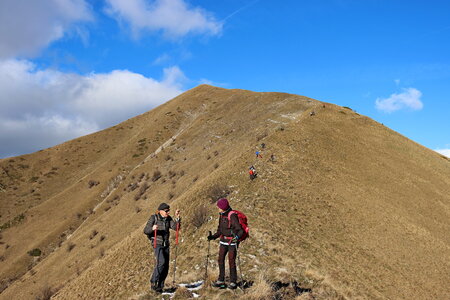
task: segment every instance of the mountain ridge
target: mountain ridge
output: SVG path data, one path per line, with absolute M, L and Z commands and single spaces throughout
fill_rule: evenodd
M 246 277 L 255 278 L 266 273 L 266 281 L 297 280 L 325 299 L 360 298 L 378 299 L 420 297 L 443 299 L 449 291 L 445 284 L 450 242 L 447 234 L 450 212 L 450 163 L 438 154 L 349 109 L 301 96 L 282 93 L 259 93 L 242 90 L 229 90 L 202 85 L 187 92 L 150 111 L 105 130 L 33 154 L 0 161 L 0 166 L 24 176 L 40 178 L 30 184 L 42 195 L 38 201 L 34 193 L 27 194 L 36 204 L 25 211 L 25 219 L 2 231 L 2 241 L 10 246 L 2 252 L 3 281 L 7 287 L 0 295 L 1 299 L 13 296 L 35 297 L 46 284 L 60 289 L 55 299 L 92 298 L 121 298 L 134 297 L 144 292 L 152 266 L 151 247 L 141 232 L 146 220 L 160 201 L 167 201 L 184 213 L 183 238 L 179 251 L 179 279 L 184 280 L 200 279 L 205 256 L 206 232 L 216 226 L 214 204 L 208 199 L 213 187 L 225 188 L 232 204 L 249 215 L 251 238 L 242 245 L 242 266 Z M 14 181 L 2 173 L 2 185 L 16 184 L 17 190 L 9 187 L 0 200 L 3 210 L 6 200 L 17 199 L 29 188 L 30 180 Z M 31 202 L 22 200 L 7 217 L 2 216 L 2 223 L 20 213 Z M 201 206 L 207 211 L 205 223 L 197 228 L 192 225 Z M 43 259 L 38 262 L 26 253 L 35 247 L 44 250 Z M 253 163 L 260 176 L 251 183 L 246 170 Z M 262 151 L 263 159 L 255 159 L 255 150 Z M 205 291 L 204 297 L 213 298 L 211 291 Z M 221 298 L 236 297 L 222 292 Z M 153 181 L 158 170 L 162 177 Z M 21 279 L 9 281 L 15 274 Z M 21 169 L 18 163 L 30 165 Z M 268 159 L 274 153 L 275 161 Z

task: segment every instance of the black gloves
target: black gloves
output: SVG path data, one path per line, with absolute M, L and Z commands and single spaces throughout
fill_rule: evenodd
M 207 239 L 209 240 L 207 241 L 213 240 L 216 238 L 214 236 L 210 234 L 211 235 L 208 235 Z

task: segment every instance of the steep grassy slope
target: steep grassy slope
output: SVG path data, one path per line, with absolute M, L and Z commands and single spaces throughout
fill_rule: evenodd
M 20 170 L 16 165 L 21 157 L 0 161 L 1 166 L 16 170 L 16 182 L 7 175 L 1 177 L 3 185 L 8 187 L 1 197 L 1 206 L 9 209 L 8 220 L 24 211 L 24 218 L 2 232 L 2 241 L 10 246 L 2 251 L 2 279 L 20 277 L 0 294 L 0 298 L 34 298 L 46 286 L 60 288 L 56 299 L 135 298 L 146 293 L 153 262 L 150 245 L 142 232 L 143 225 L 158 203 L 165 201 L 182 210 L 184 217 L 183 231 L 179 251 L 177 277 L 186 281 L 202 278 L 207 243 L 204 236 L 216 227 L 217 218 L 215 205 L 210 201 L 211 188 L 226 186 L 234 208 L 244 211 L 250 219 L 251 238 L 241 246 L 241 263 L 245 278 L 256 280 L 262 274 L 269 280 L 295 280 L 312 289 L 311 295 L 320 298 L 421 299 L 444 299 L 450 292 L 447 283 L 450 273 L 450 164 L 448 160 L 377 123 L 348 109 L 299 96 L 279 93 L 257 93 L 200 86 L 147 113 L 106 130 L 25 157 L 30 167 Z M 18 184 L 20 177 L 35 177 L 58 166 L 50 180 L 40 182 L 41 199 L 28 198 L 23 204 L 12 206 L 5 202 L 18 201 L 30 183 Z M 240 292 L 205 290 L 200 293 L 206 299 L 236 298 Z M 195 214 L 202 206 L 206 208 L 207 221 L 199 227 L 194 226 Z M 34 261 L 26 252 L 37 247 L 45 250 L 45 259 Z M 255 181 L 248 180 L 247 169 L 253 163 L 260 174 Z M 254 153 L 262 142 L 266 144 L 262 159 L 256 159 Z M 88 188 L 88 180 L 100 181 L 98 185 Z M 213 262 L 218 250 L 212 246 Z M 275 155 L 275 162 L 268 160 L 271 153 Z M 14 181 L 18 189 L 8 188 Z M 42 162 L 47 156 L 51 162 Z

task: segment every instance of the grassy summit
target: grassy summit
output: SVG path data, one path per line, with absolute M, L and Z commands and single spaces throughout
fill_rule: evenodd
M 32 299 L 42 296 L 45 291 L 57 292 L 56 299 L 136 299 L 148 297 L 148 281 L 153 265 L 152 248 L 142 231 L 146 221 L 161 201 L 182 210 L 183 224 L 177 262 L 177 282 L 189 282 L 203 278 L 207 247 L 206 234 L 217 227 L 217 211 L 213 200 L 220 194 L 227 195 L 233 208 L 243 211 L 249 217 L 250 237 L 240 248 L 241 266 L 245 278 L 256 282 L 246 293 L 203 289 L 198 292 L 204 299 L 260 299 L 284 291 L 286 300 L 297 296 L 285 288 L 275 293 L 268 285 L 272 282 L 298 282 L 299 286 L 312 291 L 296 297 L 304 299 L 446 299 L 450 293 L 448 282 L 450 266 L 450 162 L 444 157 L 349 109 L 300 96 L 282 93 L 259 93 L 242 90 L 231 90 L 201 85 L 150 111 L 105 130 L 32 154 L 0 160 L 0 238 L 1 299 Z M 210 275 L 216 277 L 217 244 L 211 243 Z M 250 182 L 247 171 L 251 164 L 258 170 L 258 178 Z M 29 254 L 34 248 L 42 251 L 38 257 Z M 257 150 L 261 151 L 262 158 L 254 157 Z M 167 283 L 171 282 L 172 268 Z

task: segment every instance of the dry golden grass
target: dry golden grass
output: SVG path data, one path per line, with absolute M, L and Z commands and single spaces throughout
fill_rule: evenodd
M 165 201 L 182 210 L 183 222 L 177 260 L 177 282 L 192 282 L 203 278 L 207 248 L 206 233 L 217 228 L 217 209 L 211 199 L 211 187 L 224 186 L 233 208 L 243 211 L 249 218 L 250 238 L 240 246 L 241 267 L 245 279 L 255 281 L 261 288 L 244 291 L 217 290 L 207 287 L 199 292 L 204 299 L 245 299 L 245 295 L 264 291 L 267 287 L 258 278 L 262 273 L 267 281 L 298 282 L 301 288 L 311 288 L 312 292 L 298 297 L 321 299 L 445 299 L 450 292 L 448 277 L 450 250 L 450 162 L 432 151 L 413 142 L 366 117 L 335 105 L 322 103 L 305 97 L 280 93 L 257 93 L 200 86 L 148 112 L 108 129 L 32 154 L 0 160 L 1 258 L 0 262 L 2 289 L 0 299 L 34 299 L 48 282 L 53 286 L 63 286 L 54 299 L 118 299 L 135 298 L 146 293 L 154 262 L 151 245 L 142 232 L 144 225 L 160 202 Z M 209 277 L 216 280 L 218 244 L 211 241 Z M 205 207 L 206 220 L 196 227 L 192 223 L 198 207 Z M 247 169 L 254 164 L 259 174 L 257 180 L 249 181 Z M 26 253 L 36 247 L 43 251 L 38 262 Z M 260 159 L 254 159 L 261 142 L 267 144 Z M 283 291 L 295 298 L 290 287 Z M 99 182 L 89 189 L 89 181 Z M 27 272 L 31 264 L 35 273 Z M 173 279 L 170 269 L 168 283 Z

